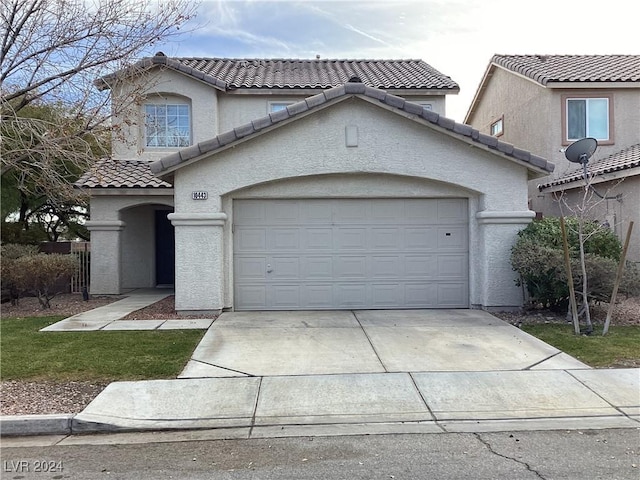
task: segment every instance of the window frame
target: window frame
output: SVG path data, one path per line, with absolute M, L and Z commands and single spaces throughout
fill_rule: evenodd
M 281 110 L 285 110 L 288 106 L 293 104 L 297 102 L 293 101 L 287 100 L 275 100 L 273 101 L 268 101 L 267 106 L 267 114 L 275 113 L 276 112 Z M 281 105 L 283 107 L 274 111 L 273 107 L 277 105 Z
M 569 145 L 579 139 L 568 139 L 569 126 L 568 109 L 569 100 L 579 100 L 606 99 L 608 106 L 607 110 L 608 118 L 608 139 L 597 139 L 599 145 L 612 145 L 615 143 L 614 136 L 614 116 L 613 93 L 609 92 L 587 91 L 578 91 L 574 92 L 561 94 L 561 111 L 562 133 L 562 145 Z M 588 130 L 585 136 L 590 137 Z
M 502 115 L 496 119 L 492 122 L 491 122 L 489 130 L 491 136 L 498 137 L 504 135 L 504 115 Z M 498 132 L 494 134 L 494 127 L 496 126 L 499 125 L 500 127 Z
M 143 144 L 145 149 L 180 149 L 193 145 L 192 110 L 190 104 L 186 102 L 170 101 L 146 101 L 143 105 Z M 149 145 L 149 139 L 151 138 L 148 134 L 148 118 L 147 107 L 163 107 L 165 110 L 164 118 L 165 122 L 165 132 L 169 132 L 168 123 L 168 107 L 186 107 L 187 111 L 188 131 L 188 136 L 186 145 L 166 145 L 169 136 L 165 135 L 165 145 Z M 176 116 L 178 117 L 183 116 L 178 112 Z M 181 135 L 179 138 L 183 138 Z

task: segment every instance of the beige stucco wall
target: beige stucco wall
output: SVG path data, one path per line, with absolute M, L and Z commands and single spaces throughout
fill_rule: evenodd
M 471 269 L 472 273 L 471 304 L 487 308 L 522 305 L 521 291 L 514 284 L 514 274 L 509 264 L 509 251 L 518 230 L 530 220 L 532 213 L 527 210 L 527 168 L 479 148 L 472 148 L 466 143 L 356 97 L 315 113 L 175 171 L 174 181 L 176 213 L 171 217 L 176 229 L 176 308 L 181 311 L 226 309 L 233 306 L 231 265 L 232 251 L 231 232 L 233 220 L 232 199 L 255 195 L 285 198 L 296 196 L 328 196 L 330 191 L 355 197 L 402 196 L 406 197 L 459 196 L 470 198 Z M 345 128 L 357 128 L 358 147 L 346 147 Z M 191 191 L 208 191 L 208 201 L 191 200 Z
M 142 77 L 137 83 L 112 88 L 113 101 L 115 105 L 121 104 L 120 95 L 127 97 L 130 92 L 140 88 L 145 90 L 146 96 L 140 97 L 139 101 L 124 108 L 122 114 L 115 116 L 114 123 L 118 128 L 113 138 L 113 158 L 122 159 L 156 160 L 176 151 L 178 149 L 166 148 L 146 148 L 144 144 L 144 122 L 143 107 L 144 103 L 169 103 L 176 102 L 190 104 L 192 143 L 198 143 L 218 135 L 218 94 L 216 89 L 209 85 L 170 70 L 162 70 L 151 76 Z
M 220 133 L 231 130 L 236 127 L 244 124 L 249 123 L 253 120 L 266 116 L 270 113 L 269 104 L 273 102 L 297 102 L 314 94 L 302 95 L 265 95 L 233 94 L 220 94 L 219 103 Z M 410 101 L 419 103 L 422 102 L 432 104 L 432 110 L 441 114 L 445 113 L 445 95 L 436 95 L 430 96 L 424 95 L 416 96 L 412 95 L 404 98 Z

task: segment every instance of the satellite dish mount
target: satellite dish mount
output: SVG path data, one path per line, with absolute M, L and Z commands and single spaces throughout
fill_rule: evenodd
M 583 174 L 586 187 L 591 189 L 596 195 L 602 199 L 614 199 L 621 200 L 621 195 L 611 197 L 607 197 L 600 194 L 589 182 L 587 166 L 590 158 L 593 156 L 598 146 L 597 140 L 594 138 L 588 137 L 575 141 L 564 151 L 566 159 L 573 163 L 580 163 L 583 167 Z

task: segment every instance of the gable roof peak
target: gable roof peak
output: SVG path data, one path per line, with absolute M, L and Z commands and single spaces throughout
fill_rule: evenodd
M 344 84 L 327 90 L 290 105 L 283 109 L 221 134 L 211 139 L 180 150 L 149 164 L 151 172 L 162 178 L 179 168 L 206 155 L 216 153 L 262 133 L 267 129 L 275 128 L 319 108 L 323 108 L 351 97 L 359 97 L 374 104 L 381 104 L 390 110 L 394 110 L 419 122 L 458 138 L 526 165 L 531 170 L 541 173 L 551 173 L 555 166 L 542 158 L 505 142 L 500 141 L 495 137 L 483 134 L 468 125 L 462 124 L 393 94 L 360 83 L 348 82 Z

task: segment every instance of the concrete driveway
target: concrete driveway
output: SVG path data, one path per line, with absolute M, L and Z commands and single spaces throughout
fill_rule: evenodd
M 250 438 L 296 435 L 329 435 L 389 433 L 439 433 L 571 428 L 637 428 L 640 423 L 640 369 L 595 370 L 482 310 L 389 310 L 385 311 L 248 312 L 224 313 L 211 325 L 178 379 L 112 383 L 78 415 L 52 419 L 72 433 L 132 430 L 214 429 L 221 438 Z M 24 419 L 11 420 L 20 429 Z
M 212 325 L 198 346 L 180 378 L 311 375 L 406 372 L 438 372 L 570 369 L 589 368 L 584 364 L 484 311 L 476 310 L 378 310 L 370 311 L 242 312 L 223 313 Z

